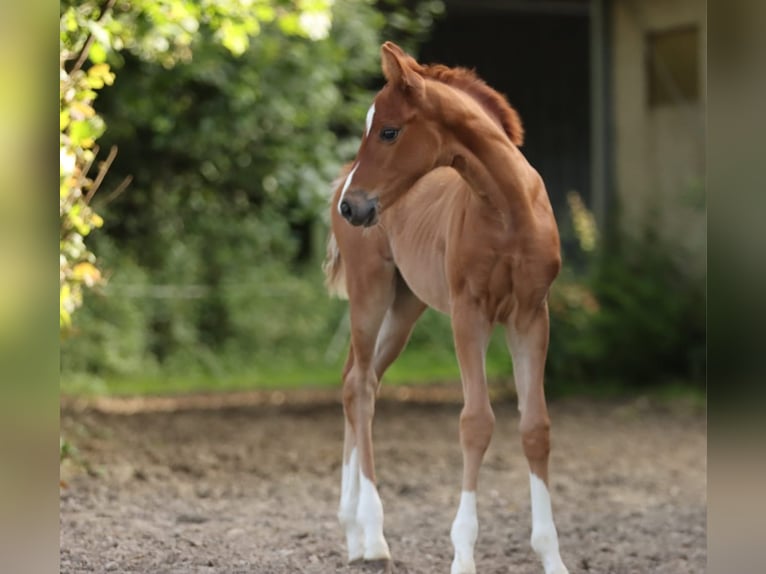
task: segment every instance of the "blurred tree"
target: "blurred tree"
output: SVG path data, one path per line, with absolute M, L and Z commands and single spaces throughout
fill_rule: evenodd
M 105 130 L 104 120 L 93 108 L 98 91 L 114 82 L 115 76 L 110 65 L 121 63 L 121 53 L 127 52 L 137 59 L 170 68 L 181 62 L 189 62 L 201 39 L 222 46 L 233 56 L 242 55 L 264 24 L 273 25 L 283 34 L 319 40 L 327 35 L 331 23 L 329 10 L 332 0 L 298 0 L 291 2 L 276 0 L 253 0 L 246 2 L 235 0 L 108 0 L 104 2 L 63 0 L 60 4 L 60 322 L 62 330 L 70 326 L 72 312 L 82 303 L 82 286 L 94 286 L 102 280 L 93 253 L 85 245 L 84 237 L 104 222 L 89 204 L 114 159 L 114 149 L 100 166 L 95 177 L 91 179 L 89 173 L 98 153 L 96 142 Z
M 407 37 L 411 50 L 443 8 L 442 1 L 401 2 L 394 0 L 337 0 L 333 2 L 253 2 L 256 26 L 239 22 L 244 16 L 236 11 L 207 16 L 199 11 L 210 2 L 179 2 L 177 8 L 156 15 L 149 2 L 132 5 L 126 22 L 115 4 L 112 20 L 125 33 L 118 50 L 114 39 L 96 59 L 118 70 L 113 88 L 101 94 L 97 107 L 109 128 L 98 141 L 103 147 L 118 146 L 120 151 L 103 182 L 107 188 L 120 190 L 127 177 L 133 181 L 124 195 L 105 194 L 93 202 L 105 219 L 104 229 L 90 240 L 112 277 L 101 298 L 94 299 L 78 318 L 79 344 L 64 344 L 63 368 L 107 374 L 136 372 L 141 364 L 161 364 L 165 369 L 218 369 L 278 355 L 314 360 L 324 355 L 323 345 L 341 317 L 343 305 L 326 299 L 315 259 L 323 247 L 329 183 L 336 177 L 341 163 L 353 156 L 379 73 L 379 46 L 383 39 Z M 215 3 L 233 11 L 241 2 Z M 223 26 L 224 17 L 236 24 Z M 125 329 L 110 328 L 116 322 Z

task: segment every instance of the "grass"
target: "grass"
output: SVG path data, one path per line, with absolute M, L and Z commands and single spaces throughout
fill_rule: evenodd
M 100 378 L 90 375 L 63 374 L 60 383 L 61 394 L 75 396 L 111 395 L 116 396 L 147 395 L 167 395 L 191 393 L 308 388 L 327 388 L 340 386 L 340 375 L 343 364 L 343 357 L 331 362 L 306 363 L 299 360 L 275 360 L 255 365 L 239 372 L 175 374 L 152 373 L 127 377 Z M 459 381 L 460 373 L 452 347 L 444 348 L 407 349 L 397 360 L 386 373 L 384 379 L 386 384 L 396 385 Z M 511 364 L 501 336 L 494 334 L 487 356 L 487 374 L 490 379 L 508 378 L 511 374 Z
M 694 408 L 705 408 L 707 403 L 706 390 L 700 385 L 689 381 L 669 380 L 660 380 L 644 386 L 629 385 L 621 381 L 607 379 L 594 381 L 555 381 L 546 383 L 546 397 L 553 400 L 561 398 L 574 397 L 584 397 L 598 400 L 621 399 L 635 397 L 645 397 L 659 404 L 673 404 L 684 403 Z
M 60 381 L 60 391 L 65 396 L 127 396 L 168 395 L 256 390 L 274 390 L 339 387 L 343 356 L 331 362 L 322 361 L 309 363 L 291 358 L 258 363 L 247 369 L 228 373 L 151 373 L 126 377 L 101 378 L 90 375 L 63 374 Z M 639 396 L 646 396 L 660 403 L 685 403 L 695 407 L 704 408 L 706 404 L 705 388 L 682 381 L 659 381 L 655 384 L 637 387 L 615 380 L 580 381 L 548 380 L 546 384 L 546 395 L 551 399 L 578 396 L 596 399 L 616 399 Z M 384 378 L 385 385 L 411 385 L 452 382 L 459 385 L 460 373 L 452 346 L 411 348 L 406 350 L 388 370 Z M 487 354 L 486 371 L 490 381 L 509 380 L 512 375 L 512 367 L 502 334 L 496 330 L 491 340 Z

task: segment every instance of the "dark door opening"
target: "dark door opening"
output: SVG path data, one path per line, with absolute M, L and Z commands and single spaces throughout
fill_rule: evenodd
M 588 2 L 517 2 L 447 2 L 447 14 L 435 25 L 431 38 L 420 50 L 420 60 L 426 63 L 436 62 L 473 68 L 490 85 L 505 95 L 520 114 L 526 131 L 525 143 L 522 152 L 543 177 L 557 218 L 561 224 L 568 218 L 566 195 L 570 190 L 578 191 L 586 205 L 591 205 L 591 175 L 590 48 Z M 562 11 L 549 8 L 564 5 Z

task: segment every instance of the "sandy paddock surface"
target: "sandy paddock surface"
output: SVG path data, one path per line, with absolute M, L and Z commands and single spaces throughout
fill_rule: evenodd
M 116 401 L 84 409 L 71 403 L 62 407 L 62 434 L 75 444 L 90 470 L 66 460 L 63 466 L 60 511 L 61 572 L 215 573 L 359 573 L 373 570 L 345 564 L 344 536 L 336 520 L 341 475 L 342 413 L 334 394 L 293 401 L 280 396 L 270 401 L 217 400 L 157 405 Z M 646 400 L 600 401 L 563 398 L 550 404 L 553 431 L 551 490 L 563 559 L 572 573 L 703 573 L 706 561 L 706 428 L 704 411 L 687 405 L 659 405 Z M 374 428 L 379 487 L 386 514 L 385 530 L 394 558 L 395 573 L 448 573 L 452 554 L 448 531 L 459 499 L 461 458 L 457 435 L 460 404 L 450 398 L 434 401 L 387 399 L 379 401 Z M 518 435 L 518 415 L 513 399 L 495 401 L 496 431 L 481 473 L 478 498 L 480 530 L 475 556 L 479 574 L 538 573 L 543 571 L 528 544 L 530 529 L 528 474 Z

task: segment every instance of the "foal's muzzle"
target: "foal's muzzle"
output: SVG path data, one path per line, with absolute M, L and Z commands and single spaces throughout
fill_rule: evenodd
M 368 227 L 376 223 L 378 218 L 378 198 L 369 198 L 365 192 L 360 190 L 354 190 L 346 193 L 340 203 L 339 208 L 341 214 L 351 225 Z

